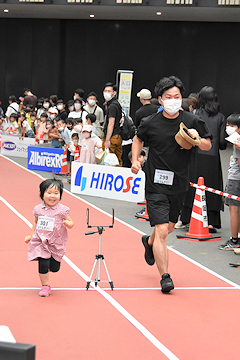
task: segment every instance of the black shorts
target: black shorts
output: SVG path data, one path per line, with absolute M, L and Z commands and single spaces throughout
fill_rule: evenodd
M 38 263 L 39 273 L 42 274 L 47 274 L 48 272 L 49 271 L 54 272 L 58 272 L 60 268 L 60 265 L 61 263 L 57 261 L 52 257 L 48 259 L 38 257 Z
M 160 224 L 169 223 L 169 221 L 175 223 L 177 222 L 184 200 L 185 200 L 186 192 L 180 194 L 174 195 L 170 195 L 154 193 L 146 192 L 147 209 L 151 227 Z

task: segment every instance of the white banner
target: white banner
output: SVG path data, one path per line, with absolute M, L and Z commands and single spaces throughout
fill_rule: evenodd
M 141 169 L 138 174 L 133 174 L 129 168 L 116 167 L 110 166 L 88 164 L 84 164 L 77 161 L 72 162 L 71 185 L 71 192 L 79 194 L 95 196 L 137 203 L 145 199 L 144 191 L 145 187 L 145 175 Z
M 19 136 L 9 135 L 2 135 L 1 138 L 1 143 L 2 141 L 1 148 L 1 154 L 3 155 L 20 157 L 27 158 L 28 156 L 28 146 L 32 146 L 35 145 L 35 139 L 33 138 L 27 138 L 27 137 L 22 140 L 19 139 Z

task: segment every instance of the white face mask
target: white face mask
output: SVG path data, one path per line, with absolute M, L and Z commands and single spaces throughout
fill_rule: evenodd
M 49 103 L 44 103 L 43 106 L 44 108 L 48 109 L 49 107 Z
M 226 126 L 226 131 L 228 135 L 229 136 L 233 134 L 235 132 L 236 128 L 232 126 Z
M 79 124 L 80 125 L 75 125 L 74 127 L 74 131 L 79 132 L 83 131 L 82 130 L 82 126 Z
M 75 110 L 77 110 L 81 109 L 81 104 L 80 103 L 76 103 L 74 104 Z
M 50 114 L 49 116 L 51 117 L 49 118 L 53 120 L 56 116 L 56 114 Z
M 83 138 L 85 138 L 85 139 L 90 137 L 90 133 L 84 131 L 82 134 Z
M 163 107 L 166 112 L 170 115 L 175 115 L 180 110 L 182 103 L 182 99 L 171 99 L 163 100 L 161 99 L 163 103 Z
M 64 127 L 59 127 L 58 129 L 59 131 L 63 131 L 64 129 Z
M 53 127 L 51 126 L 53 125 L 50 124 L 46 125 L 46 127 L 47 129 L 51 129 Z
M 70 112 L 74 111 L 74 106 L 72 105 L 73 106 L 69 106 L 69 110 Z
M 110 101 L 112 98 L 112 94 L 107 92 L 103 92 L 104 97 L 106 101 Z
M 90 106 L 94 106 L 96 103 L 96 101 L 92 99 L 89 99 L 88 102 Z
M 63 108 L 63 105 L 57 105 L 57 109 L 59 110 L 63 110 L 64 106 Z
M 73 97 L 73 98 L 75 101 L 77 97 L 76 96 L 75 94 Z

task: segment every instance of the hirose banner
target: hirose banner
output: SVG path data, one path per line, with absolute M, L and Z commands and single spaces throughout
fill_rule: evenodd
M 19 139 L 19 136 L 9 135 L 3 135 L 2 133 L 1 138 L 1 154 L 3 155 L 20 157 L 27 158 L 28 156 L 28 146 L 32 146 L 36 143 L 34 138 L 29 138 Z
M 62 158 L 64 150 L 63 149 L 51 148 L 45 148 L 37 147 L 33 146 L 35 147 L 29 147 L 28 150 L 28 169 L 35 170 L 45 171 L 48 172 L 53 172 L 57 173 L 61 171 L 62 163 Z
M 79 194 L 95 196 L 131 202 L 138 202 L 144 200 L 145 176 L 144 172 L 141 169 L 138 174 L 133 174 L 129 168 L 116 167 L 100 165 L 84 164 L 77 161 L 72 162 L 71 183 L 71 192 Z

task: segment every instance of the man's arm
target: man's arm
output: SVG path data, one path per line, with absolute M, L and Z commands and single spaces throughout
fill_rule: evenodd
M 210 138 L 201 138 L 200 140 L 200 144 L 198 146 L 201 150 L 205 151 L 209 151 L 211 148 L 212 147 Z M 196 139 L 200 138 L 198 131 L 195 129 L 188 129 L 188 132 L 189 134 L 192 138 Z
M 110 139 L 112 135 L 114 127 L 115 122 L 115 118 L 114 117 L 110 117 L 109 119 L 109 123 L 108 124 L 106 137 L 105 144 L 105 148 L 110 148 Z
M 139 173 L 138 172 L 141 168 L 141 164 L 138 159 L 140 154 L 143 147 L 143 144 L 144 142 L 136 136 L 135 136 L 133 140 L 132 147 L 132 164 L 131 171 L 135 174 Z

